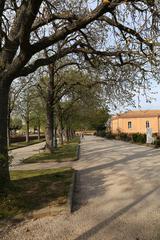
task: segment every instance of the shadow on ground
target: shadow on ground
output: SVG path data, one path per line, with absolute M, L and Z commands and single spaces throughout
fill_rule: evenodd
M 72 173 L 72 169 L 65 169 L 61 170 L 44 170 L 42 175 L 36 176 L 32 176 L 26 177 L 26 175 L 32 174 L 33 171 L 13 171 L 13 173 L 15 180 L 12 181 L 12 187 L 8 191 L 8 196 L 0 196 L 0 219 L 4 219 L 9 218 L 7 219 L 14 217 L 18 214 L 22 214 L 22 218 L 26 214 L 34 210 L 38 210 L 51 204 L 54 205 L 54 204 L 61 205 L 66 203 L 67 197 L 68 192 L 71 181 Z M 34 171 L 35 174 L 39 171 Z
M 82 240 L 86 239 L 86 240 L 90 238 L 91 237 L 96 234 L 104 228 L 108 226 L 108 225 L 112 223 L 112 221 L 113 221 L 119 217 L 124 214 L 132 208 L 144 200 L 148 197 L 155 192 L 160 189 L 160 186 L 157 186 L 157 187 L 146 193 L 139 198 L 135 201 L 129 204 L 123 208 L 113 214 L 111 217 L 107 218 L 103 221 L 98 224 L 84 233 L 78 237 L 73 240 Z M 137 240 L 141 240 L 138 238 L 134 239 Z

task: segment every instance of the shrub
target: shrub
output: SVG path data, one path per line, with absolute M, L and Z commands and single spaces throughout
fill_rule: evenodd
M 132 134 L 132 141 L 136 143 L 146 143 L 146 134 L 137 133 L 133 133 L 135 134 Z
M 14 136 L 16 137 L 11 137 L 11 143 L 25 142 L 26 138 L 25 136 Z M 32 136 L 34 135 L 30 136 L 29 135 L 29 140 L 36 140 L 37 138 L 37 136 L 36 135 Z M 44 138 L 44 135 L 41 135 L 40 139 L 41 137 L 41 139 Z
M 105 130 L 100 130 L 98 131 L 97 132 L 97 136 L 104 137 L 106 137 L 106 133 Z
M 126 133 L 121 133 L 119 134 L 120 140 L 127 141 L 131 141 L 132 139 L 130 135 Z
M 156 138 L 154 142 L 155 148 L 159 148 L 160 146 L 160 138 L 158 136 L 157 139 Z
M 109 139 L 115 139 L 116 136 L 110 132 L 107 132 L 106 134 L 106 138 Z

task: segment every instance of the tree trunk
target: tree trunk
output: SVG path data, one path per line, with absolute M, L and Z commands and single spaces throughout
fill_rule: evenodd
M 49 67 L 49 75 L 47 91 L 47 95 L 46 110 L 46 135 L 45 133 L 46 139 L 46 151 L 52 153 L 54 151 L 55 141 L 55 129 L 54 124 L 55 126 L 54 117 L 54 82 L 54 67 L 55 66 L 51 65 Z
M 40 141 L 40 120 L 38 118 L 38 130 L 37 128 L 38 132 L 38 141 Z
M 11 143 L 10 139 L 11 138 L 10 134 L 11 136 L 10 131 L 10 120 L 11 122 L 10 110 L 8 110 L 7 119 L 7 144 L 9 148 L 10 146 L 10 141 Z
M 60 145 L 63 145 L 64 144 L 63 133 L 62 124 L 60 120 L 59 125 L 59 135 L 60 141 Z
M 57 119 L 58 121 L 58 134 L 59 132 L 60 145 L 63 145 L 64 144 L 63 135 L 63 127 L 62 120 L 62 116 L 60 112 L 60 109 L 58 109 Z
M 26 143 L 29 143 L 29 120 L 27 118 L 26 125 Z
M 7 121 L 8 107 L 8 103 L 9 87 L 7 86 L 3 86 L 1 82 L 0 89 L 0 192 L 4 192 L 3 191 L 10 181 L 9 170 L 8 154 L 7 139 Z
M 50 109 L 50 106 L 49 101 L 46 107 L 46 130 L 45 134 L 46 142 L 46 151 L 52 153 L 54 148 L 53 145 L 53 113 L 52 106 Z
M 70 139 L 69 134 L 69 129 L 67 127 L 66 132 L 66 140 L 68 144 Z
M 64 143 L 63 137 L 63 133 L 60 129 L 60 137 L 59 135 L 60 139 L 60 145 L 63 145 Z
M 54 147 L 56 150 L 58 146 L 57 137 L 57 127 L 55 127 L 54 132 L 55 133 L 54 140 Z

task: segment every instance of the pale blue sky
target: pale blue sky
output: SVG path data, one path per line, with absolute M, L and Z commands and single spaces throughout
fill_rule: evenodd
M 147 102 L 145 97 L 141 95 L 138 97 L 140 98 L 136 97 L 135 98 L 135 104 L 136 108 L 132 107 L 134 106 L 129 106 L 125 109 L 123 105 L 120 111 L 125 111 L 129 109 L 131 110 L 133 109 L 137 110 L 135 109 L 147 110 L 156 109 L 160 109 L 160 83 L 159 85 L 154 83 L 154 87 L 152 87 L 151 92 L 153 92 L 153 94 L 150 93 L 149 96 L 150 96 L 152 100 L 151 99 L 151 103 Z M 90 4 L 89 5 L 92 9 L 96 7 L 98 2 L 97 0 L 89 0 Z
M 160 84 L 154 84 L 154 87 L 152 87 L 151 92 L 154 92 L 147 95 L 149 96 L 151 102 L 147 102 L 146 97 L 145 97 L 141 95 L 138 98 L 138 95 L 134 98 L 135 102 L 135 106 L 129 105 L 123 106 L 121 105 L 117 106 L 117 110 L 111 108 L 113 107 L 111 105 L 110 108 L 112 114 L 116 114 L 122 112 L 124 112 L 130 110 L 160 110 Z
M 152 99 L 151 98 L 151 103 L 146 102 L 146 101 L 145 97 L 141 96 L 140 97 L 140 103 L 141 109 L 149 110 L 152 109 L 160 109 L 160 85 L 156 84 L 156 86 L 150 90 L 154 92 L 155 93 L 151 94 L 150 95 Z M 135 98 L 136 104 L 137 107 L 135 108 L 139 109 L 138 104 L 138 98 L 139 97 Z

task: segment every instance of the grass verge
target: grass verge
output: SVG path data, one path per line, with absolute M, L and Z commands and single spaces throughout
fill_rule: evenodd
M 59 147 L 52 153 L 48 153 L 44 152 L 42 153 L 36 154 L 28 158 L 23 160 L 23 163 L 31 163 L 48 162 L 53 161 L 60 162 L 73 161 L 77 160 L 77 150 L 79 142 L 79 138 L 77 137 L 70 142 L 71 143 L 63 144 L 65 145 Z
M 0 196 L 0 220 L 8 219 L 12 219 L 14 217 L 18 215 L 22 217 L 26 217 L 28 213 L 33 211 L 42 209 L 49 205 L 53 207 L 56 206 L 60 207 L 67 203 L 67 199 L 72 177 L 73 171 L 71 168 L 60 168 L 58 169 L 37 170 L 33 171 L 11 171 L 12 186 L 9 188 L 7 196 Z

